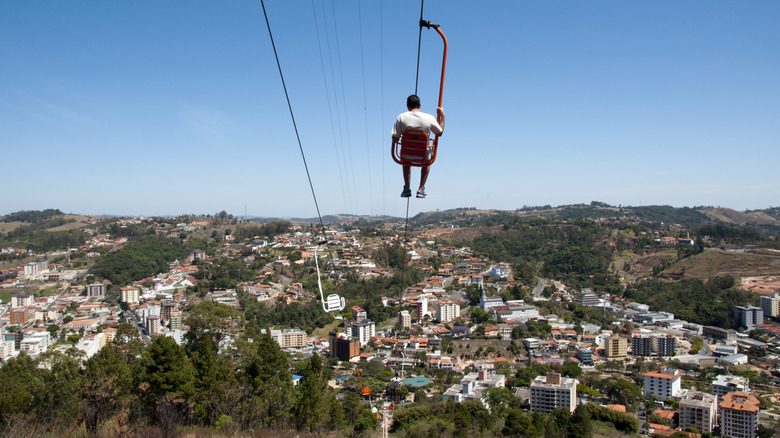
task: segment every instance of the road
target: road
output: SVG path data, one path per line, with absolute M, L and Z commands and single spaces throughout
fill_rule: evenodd
M 146 345 L 151 344 L 151 339 L 145 332 L 141 326 L 136 316 L 133 312 L 129 311 L 124 312 L 125 319 L 135 326 L 139 333 L 139 335 Z
M 533 297 L 537 298 L 542 296 L 542 293 L 545 287 L 547 287 L 549 284 L 542 279 L 540 277 L 537 284 L 532 291 Z

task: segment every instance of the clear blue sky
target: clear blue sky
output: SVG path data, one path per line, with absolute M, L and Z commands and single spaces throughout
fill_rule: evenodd
M 450 42 L 444 101 L 448 121 L 427 187 L 429 199 L 411 199 L 410 213 L 460 207 L 512 209 L 528 205 L 559 205 L 597 200 L 616 205 L 724 206 L 743 210 L 780 205 L 780 1 L 753 1 L 557 2 L 426 0 L 424 17 L 441 25 Z M 316 214 L 259 1 L 68 1 L 29 2 L 0 1 L 0 160 L 4 184 L 0 193 L 0 215 L 20 210 L 55 208 L 74 213 L 152 215 L 221 212 L 262 216 L 310 217 Z M 414 88 L 420 1 L 268 0 L 266 7 L 322 214 L 342 213 L 404 216 L 401 170 L 389 157 L 390 127 Z M 442 44 L 434 30 L 423 31 L 419 92 L 424 111 L 435 112 Z

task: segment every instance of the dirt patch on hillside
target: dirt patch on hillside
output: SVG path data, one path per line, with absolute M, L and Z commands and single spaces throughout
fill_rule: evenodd
M 428 230 L 422 233 L 420 237 L 429 238 L 442 238 L 454 240 L 454 241 L 469 240 L 473 239 L 483 234 L 499 232 L 502 228 L 498 225 L 493 227 L 475 227 L 453 228 L 447 228 Z
M 711 278 L 717 276 L 729 275 L 735 277 L 755 277 L 780 276 L 780 257 L 769 255 L 746 253 L 729 252 L 718 250 L 708 250 L 703 253 L 681 260 L 663 273 L 677 274 L 684 278 Z
M 674 259 L 676 258 L 677 252 L 673 250 L 659 250 L 661 251 L 649 252 L 642 254 L 637 254 L 633 260 L 629 260 L 628 262 L 631 266 L 630 273 L 639 277 L 647 277 L 651 275 L 654 267 L 662 264 L 665 260 Z
M 752 276 L 750 277 L 743 277 L 739 287 L 746 290 L 762 295 L 769 295 L 775 292 L 780 292 L 780 276 Z

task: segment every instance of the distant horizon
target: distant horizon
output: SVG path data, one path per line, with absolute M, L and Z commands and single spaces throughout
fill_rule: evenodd
M 674 208 L 689 208 L 693 209 L 704 208 L 724 208 L 739 212 L 748 212 L 769 210 L 778 207 L 773 206 L 751 209 L 736 209 L 731 207 L 719 205 L 707 205 L 703 204 L 690 206 L 677 206 L 669 204 L 650 204 L 636 205 L 620 204 L 614 205 L 606 202 L 593 200 L 588 202 L 571 203 L 554 205 L 552 204 L 528 205 L 510 209 L 494 208 L 458 207 L 420 211 L 409 217 L 419 214 L 440 211 L 448 211 L 462 209 L 485 211 L 516 211 L 529 208 L 549 206 L 553 208 L 582 205 L 589 206 L 594 202 L 605 204 L 612 208 L 630 208 L 660 206 L 666 206 Z M 187 216 L 198 217 L 210 215 L 213 217 L 222 211 L 207 213 L 150 214 L 129 214 L 74 212 L 55 207 L 46 207 L 38 209 L 25 209 L 6 212 L 0 212 L 0 217 L 24 211 L 42 211 L 48 209 L 56 209 L 67 215 L 98 216 L 112 217 L 149 218 L 157 217 L 164 218 L 173 218 L 181 216 Z M 316 219 L 318 215 L 306 216 L 284 215 L 255 215 L 247 213 L 246 220 L 258 219 L 303 220 Z M 356 214 L 348 213 L 323 213 L 322 216 L 345 216 L 379 218 L 383 217 L 403 219 L 405 216 Z M 225 209 L 226 214 L 231 214 L 234 219 L 244 219 L 244 214 L 235 214 Z

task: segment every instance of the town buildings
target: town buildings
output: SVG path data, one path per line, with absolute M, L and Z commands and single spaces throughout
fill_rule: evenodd
M 570 412 L 574 411 L 576 407 L 576 397 L 578 380 L 571 378 L 563 378 L 559 373 L 549 373 L 544 376 L 539 376 L 535 378 L 530 387 L 530 403 L 532 412 L 551 412 L 556 409 L 566 409 Z

